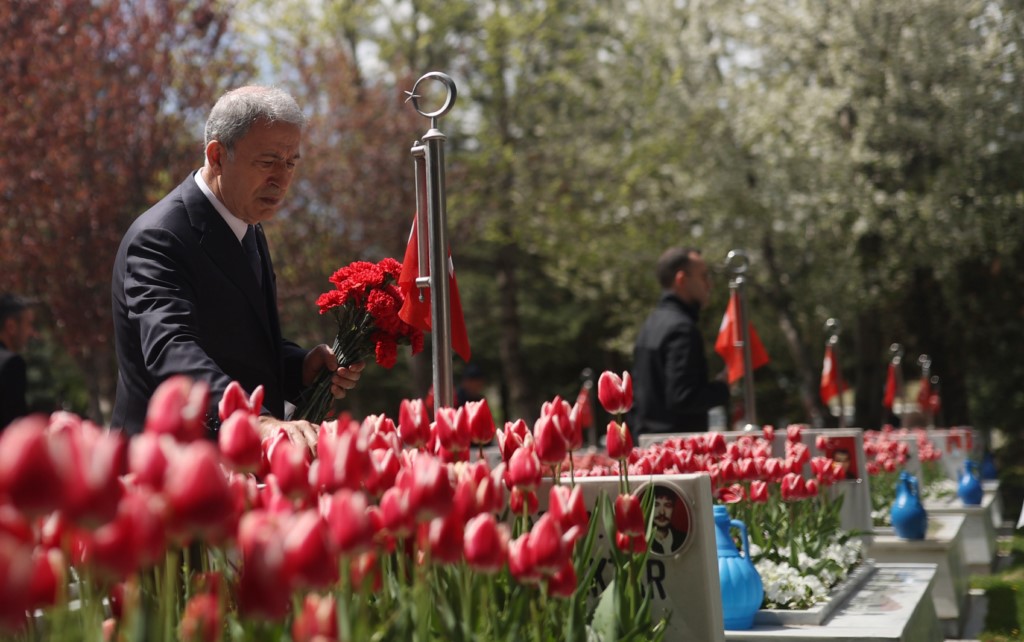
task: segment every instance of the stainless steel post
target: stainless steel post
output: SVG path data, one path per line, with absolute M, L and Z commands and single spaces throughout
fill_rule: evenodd
M 450 263 L 447 230 L 444 160 L 444 144 L 446 137 L 437 127 L 438 119 L 452 109 L 457 95 L 455 83 L 449 76 L 440 72 L 430 72 L 419 78 L 407 95 L 417 112 L 430 119 L 430 129 L 421 137 L 425 164 L 425 192 L 428 234 L 429 272 L 428 282 L 431 298 L 431 328 L 435 409 L 452 406 L 454 398 L 454 384 L 452 370 L 451 312 L 449 283 Z M 421 111 L 418 101 L 421 97 L 416 91 L 425 80 L 436 80 L 444 85 L 447 92 L 444 102 L 440 108 L 432 112 Z M 415 145 L 412 151 L 415 159 L 419 145 Z M 417 233 L 422 235 L 424 228 L 419 228 Z M 418 215 L 417 224 L 422 220 Z
M 894 375 L 897 394 L 894 402 L 893 411 L 899 421 L 901 427 L 905 427 L 905 417 L 906 411 L 904 391 L 904 382 L 902 372 L 902 359 L 904 355 L 904 347 L 899 343 L 893 342 L 890 347 L 891 361 L 894 371 Z M 899 410 L 897 410 L 896 405 L 897 400 L 899 404 Z
M 918 362 L 922 370 L 922 381 L 930 385 L 932 359 L 926 353 L 919 356 Z M 925 399 L 924 403 L 920 409 L 925 418 L 927 427 L 934 428 L 934 419 L 931 415 L 929 399 Z M 920 390 L 918 394 L 920 396 Z
M 737 299 L 737 317 L 736 321 L 741 331 L 734 337 L 734 347 L 742 350 L 744 367 L 743 384 L 744 407 L 745 421 L 744 430 L 751 431 L 760 429 L 757 423 L 752 361 L 752 349 L 750 343 L 750 336 L 745 293 L 745 275 L 749 267 L 749 260 L 745 252 L 741 250 L 733 250 L 728 253 L 726 261 L 726 268 L 733 275 L 729 285 L 730 289 L 736 293 Z
M 843 394 L 844 384 L 839 366 L 838 345 L 839 335 L 841 331 L 841 324 L 836 318 L 829 318 L 825 323 L 825 331 L 829 335 L 825 345 L 831 348 L 831 366 L 835 373 L 838 391 L 837 395 L 838 401 L 838 424 L 839 428 L 846 428 Z

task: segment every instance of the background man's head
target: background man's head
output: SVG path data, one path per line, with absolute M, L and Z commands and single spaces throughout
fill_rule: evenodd
M 23 350 L 29 339 L 35 335 L 34 326 L 34 312 L 27 301 L 21 297 L 11 294 L 2 294 L 0 298 L 0 340 L 10 351 L 17 352 Z
M 658 260 L 656 268 L 657 278 L 663 290 L 671 291 L 685 303 L 702 308 L 706 306 L 710 298 L 711 283 L 708 269 L 698 249 L 686 247 L 673 247 L 665 251 Z

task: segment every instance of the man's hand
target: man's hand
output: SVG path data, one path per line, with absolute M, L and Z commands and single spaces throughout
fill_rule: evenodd
M 728 369 L 729 368 L 725 367 L 716 375 L 715 380 L 724 383 L 728 383 Z
M 311 385 L 320 373 L 324 370 L 334 373 L 331 380 L 331 395 L 336 398 L 342 398 L 346 396 L 346 391 L 354 388 L 366 364 L 361 361 L 344 368 L 339 368 L 335 357 L 329 346 L 321 343 L 309 352 L 303 362 L 303 384 L 307 386 Z
M 308 421 L 283 421 L 268 415 L 258 417 L 258 430 L 262 441 L 274 436 L 280 430 L 284 430 L 293 444 L 310 448 L 314 457 L 316 454 L 318 427 Z

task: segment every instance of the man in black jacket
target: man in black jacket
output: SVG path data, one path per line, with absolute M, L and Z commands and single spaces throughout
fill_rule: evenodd
M 636 340 L 632 374 L 634 390 L 633 430 L 638 433 L 654 433 L 704 431 L 708 430 L 708 411 L 715 406 L 728 406 L 729 388 L 723 380 L 709 381 L 703 338 L 698 325 L 699 312 L 709 302 L 711 285 L 707 267 L 698 249 L 689 248 L 669 248 L 658 260 L 656 271 L 663 293 L 657 305 L 646 320 Z
M 34 334 L 34 312 L 25 300 L 13 294 L 0 295 L 0 432 L 15 419 L 28 413 L 26 398 L 27 380 L 26 361 L 19 353 Z

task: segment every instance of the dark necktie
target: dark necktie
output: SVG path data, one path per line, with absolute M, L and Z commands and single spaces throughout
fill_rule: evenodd
M 256 277 L 258 285 L 262 288 L 263 284 L 263 275 L 262 262 L 256 239 L 256 227 L 249 225 L 245 234 L 242 239 L 242 244 L 245 251 L 251 267 Z

